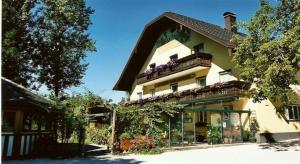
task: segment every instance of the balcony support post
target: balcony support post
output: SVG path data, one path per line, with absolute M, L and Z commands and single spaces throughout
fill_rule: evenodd
M 184 124 L 183 119 L 184 121 L 184 116 L 183 112 L 185 111 L 182 111 L 182 147 L 184 143 L 184 137 L 183 139 L 184 135 L 184 131 L 183 133 L 184 127 L 183 126 Z
M 171 133 L 171 130 L 170 132 L 171 127 L 170 116 L 169 119 L 169 124 L 168 128 L 169 132 L 168 130 L 169 136 L 169 147 L 171 147 L 171 135 L 170 137 Z

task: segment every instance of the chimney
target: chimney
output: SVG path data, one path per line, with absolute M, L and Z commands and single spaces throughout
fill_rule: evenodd
M 222 15 L 224 16 L 225 24 L 225 28 L 230 31 L 235 32 L 237 32 L 236 23 L 236 17 L 234 13 L 228 12 L 226 12 Z

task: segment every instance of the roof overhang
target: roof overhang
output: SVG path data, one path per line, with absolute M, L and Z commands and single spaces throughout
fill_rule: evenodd
M 46 98 L 41 96 L 26 88 L 3 77 L 1 77 L 2 89 L 2 107 L 6 109 L 6 108 L 11 107 L 19 107 L 17 108 L 28 106 L 26 107 L 30 107 L 28 109 L 36 110 L 46 112 L 48 112 L 53 111 L 49 109 L 55 109 L 54 102 Z

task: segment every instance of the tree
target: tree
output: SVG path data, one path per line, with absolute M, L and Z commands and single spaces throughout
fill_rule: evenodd
M 35 0 L 3 0 L 2 3 L 2 76 L 3 76 L 24 86 L 30 86 L 35 79 L 32 75 L 35 72 L 31 64 L 32 41 L 28 34 L 30 33 L 28 27 L 33 23 L 32 16 L 30 11 L 33 7 L 35 3 Z
M 242 38 L 235 36 L 232 40 L 238 44 L 234 53 L 233 60 L 240 71 L 241 78 L 251 83 L 256 83 L 256 88 L 252 92 L 252 96 L 256 102 L 269 98 L 273 101 L 278 103 L 276 109 L 281 109 L 291 102 L 291 98 L 293 94 L 292 90 L 290 86 L 299 84 L 300 54 L 300 0 L 280 0 L 278 6 L 271 6 L 265 1 L 261 1 L 261 7 L 257 10 L 255 16 L 248 22 L 240 24 L 248 33 L 248 35 Z
M 82 143 L 84 140 L 84 136 L 85 130 L 88 124 L 88 118 L 87 116 L 89 107 L 90 108 L 95 107 L 99 105 L 105 105 L 106 103 L 102 98 L 90 91 L 86 91 L 85 93 L 80 94 L 80 93 L 72 95 L 73 96 L 66 96 L 64 100 L 60 100 L 55 96 L 54 95 L 50 96 L 50 99 L 54 100 L 56 103 L 57 108 L 63 109 L 64 113 L 62 117 L 58 126 L 59 138 L 62 142 L 68 142 L 73 134 L 75 133 L 78 139 L 79 143 Z
M 32 32 L 31 32 L 36 48 L 34 52 L 33 63 L 38 69 L 38 79 L 40 83 L 45 84 L 57 97 L 65 89 L 72 86 L 77 86 L 81 84 L 81 80 L 87 68 L 88 64 L 84 62 L 87 51 L 96 51 L 94 41 L 92 40 L 87 32 L 88 28 L 91 24 L 90 15 L 94 12 L 90 7 L 86 7 L 84 0 L 58 0 L 54 1 L 50 0 L 39 0 L 34 12 L 33 18 L 36 22 L 32 28 Z

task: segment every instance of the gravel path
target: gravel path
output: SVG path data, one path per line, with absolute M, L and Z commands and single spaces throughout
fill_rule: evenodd
M 94 157 L 95 158 L 78 158 L 62 160 L 36 159 L 38 160 L 12 161 L 7 161 L 3 163 L 12 164 L 19 164 L 23 163 L 34 164 L 60 164 L 64 163 L 73 164 L 82 164 L 87 163 L 91 164 L 120 163 L 166 163 L 177 164 L 187 163 L 191 164 L 196 163 L 208 163 L 212 164 L 217 163 L 230 163 L 249 164 L 247 163 L 256 164 L 300 164 L 300 146 L 298 145 L 291 146 L 273 145 L 266 144 L 264 145 L 250 144 L 248 145 L 244 145 L 228 147 L 222 147 L 203 149 L 191 150 L 168 152 L 158 155 L 139 155 L 117 156 L 110 156 L 110 155 Z

